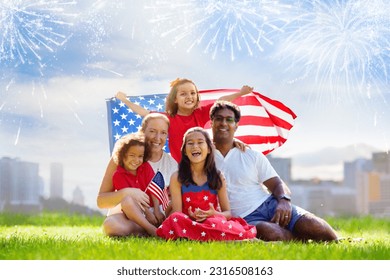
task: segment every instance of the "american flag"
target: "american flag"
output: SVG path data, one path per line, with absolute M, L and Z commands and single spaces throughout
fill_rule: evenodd
M 292 110 L 279 101 L 271 99 L 257 92 L 254 92 L 233 100 L 234 103 L 240 106 L 242 116 L 237 130 L 235 134 L 235 137 L 250 145 L 252 149 L 260 151 L 267 154 L 283 144 L 287 140 L 290 129 L 293 127 L 296 116 Z M 113 97 L 106 100 L 108 115 L 108 122 L 110 149 L 111 152 L 115 143 L 122 135 L 138 131 L 141 127 L 142 117 L 134 113 L 122 102 Z M 130 101 L 143 107 L 151 111 L 161 112 L 165 112 L 165 99 L 168 94 L 164 94 L 133 96 L 127 97 Z M 207 104 L 213 102 L 222 96 L 231 94 L 239 91 L 239 89 L 216 89 L 212 90 L 200 90 L 201 104 Z M 169 138 L 164 151 L 169 152 L 168 145 Z M 204 127 L 211 132 L 209 123 Z
M 159 201 L 162 206 L 163 210 L 165 211 L 168 205 L 169 201 L 169 199 L 167 191 L 165 187 L 165 184 L 163 176 L 161 172 L 157 170 L 157 172 L 152 180 L 148 186 L 145 190 L 146 193 L 154 195 Z

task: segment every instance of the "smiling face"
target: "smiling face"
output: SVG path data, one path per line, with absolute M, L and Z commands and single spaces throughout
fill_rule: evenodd
M 223 108 L 215 112 L 212 122 L 212 126 L 213 138 L 216 145 L 219 144 L 233 143 L 234 134 L 237 129 L 237 124 L 235 120 L 235 115 L 233 111 L 227 108 Z
M 135 175 L 138 168 L 143 162 L 144 155 L 145 149 L 144 145 L 133 145 L 128 148 L 128 149 L 123 159 L 123 166 L 126 170 Z
M 210 149 L 207 144 L 205 136 L 200 132 L 196 131 L 195 131 L 186 135 L 185 142 L 185 154 L 189 159 L 191 163 L 196 163 L 205 161 L 206 157 L 210 153 Z
M 163 148 L 166 142 L 168 134 L 168 123 L 162 118 L 152 118 L 154 119 L 149 119 L 144 129 L 145 141 L 147 145 L 151 155 L 156 154 L 160 154 L 163 152 Z
M 176 96 L 175 101 L 178 107 L 178 113 L 183 114 L 187 114 L 188 112 L 192 112 L 197 104 L 199 99 L 197 91 L 195 85 L 189 82 L 177 86 L 177 92 Z

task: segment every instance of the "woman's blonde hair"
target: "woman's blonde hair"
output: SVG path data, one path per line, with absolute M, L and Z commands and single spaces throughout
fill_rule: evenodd
M 155 113 L 150 113 L 146 115 L 143 119 L 141 124 L 141 128 L 140 131 L 144 133 L 145 132 L 147 127 L 150 120 L 159 119 L 161 119 L 167 123 L 169 129 L 170 123 L 170 122 L 167 116 L 161 113 L 157 113 L 157 112 Z
M 194 107 L 194 109 L 198 108 L 200 101 L 199 91 L 198 90 L 194 82 L 191 80 L 183 78 L 177 78 L 177 79 L 173 81 L 170 83 L 171 89 L 166 99 L 165 106 L 166 113 L 170 115 L 170 116 L 174 116 L 176 115 L 178 110 L 178 106 L 175 102 L 175 100 L 177 96 L 177 92 L 178 86 L 182 85 L 186 83 L 190 83 L 194 85 L 197 94 L 197 98 L 196 103 Z

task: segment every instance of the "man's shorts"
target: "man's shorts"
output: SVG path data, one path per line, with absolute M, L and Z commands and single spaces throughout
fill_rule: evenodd
M 251 213 L 244 218 L 246 222 L 252 225 L 256 225 L 259 221 L 265 221 L 269 222 L 272 218 L 275 212 L 278 202 L 275 197 L 271 195 L 267 200 L 263 202 L 260 206 Z M 287 227 L 289 231 L 293 232 L 294 227 L 296 222 L 306 213 L 309 212 L 297 206 L 292 205 L 292 214 L 291 219 Z

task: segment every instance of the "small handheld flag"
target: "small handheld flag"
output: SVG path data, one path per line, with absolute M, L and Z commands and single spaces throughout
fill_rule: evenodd
M 154 195 L 159 201 L 162 206 L 163 210 L 165 211 L 168 206 L 169 202 L 168 194 L 165 185 L 164 179 L 162 174 L 159 170 L 157 172 L 145 191 L 146 193 Z

